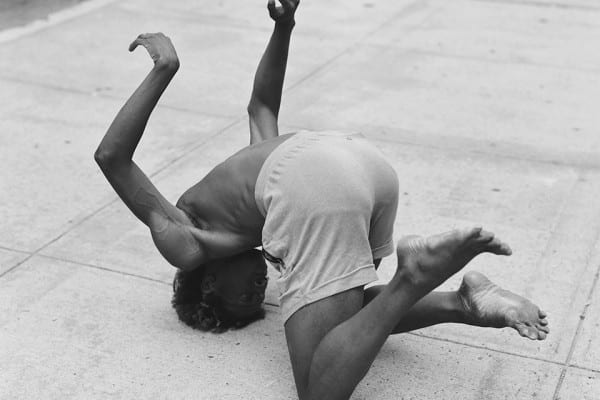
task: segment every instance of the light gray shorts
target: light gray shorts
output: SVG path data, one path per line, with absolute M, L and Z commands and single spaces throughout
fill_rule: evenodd
M 378 149 L 368 142 L 362 134 L 326 131 L 322 132 L 301 131 L 277 147 L 267 158 L 258 176 L 255 191 L 256 204 L 266 220 L 261 234 L 264 256 L 282 273 L 277 282 L 280 294 L 280 303 L 284 321 L 303 306 L 330 296 L 378 280 L 372 260 L 392 254 L 394 250 L 393 229 L 398 201 L 398 177 Z

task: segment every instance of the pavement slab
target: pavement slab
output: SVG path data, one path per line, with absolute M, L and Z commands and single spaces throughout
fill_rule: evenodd
M 0 232 L 0 246 L 32 252 L 69 229 L 116 197 L 94 161 L 93 154 L 110 123 L 122 105 L 120 101 L 10 81 L 2 81 L 5 96 L 0 99 L 0 126 L 5 134 L 0 137 L 0 158 L 11 165 L 11 169 L 3 172 L 0 216 L 12 229 Z M 203 115 L 158 107 L 136 154 L 135 160 L 150 174 L 164 167 L 171 161 L 184 153 L 189 147 L 201 142 L 231 123 L 231 119 Z M 181 123 L 172 125 L 173 119 Z
M 468 1 L 460 0 L 451 2 L 436 2 L 434 9 L 420 24 L 409 31 L 400 31 L 392 25 L 385 26 L 378 33 L 367 38 L 366 43 L 394 46 L 419 53 L 429 53 L 467 59 L 484 60 L 500 64 L 524 64 L 546 66 L 573 71 L 598 71 L 598 63 L 594 54 L 595 42 L 590 40 L 590 32 L 599 30 L 600 6 L 593 9 L 581 7 L 571 7 L 575 1 L 554 2 L 558 5 L 562 3 L 565 7 L 540 7 L 539 3 L 528 1 L 521 1 L 511 6 L 505 1 Z M 590 1 L 589 5 L 599 6 L 597 2 Z
M 560 374 L 560 366 L 553 364 L 441 341 L 423 338 L 410 334 L 394 336 L 388 340 L 366 377 L 357 388 L 357 398 L 363 399 L 473 399 L 550 399 Z
M 400 183 L 400 201 L 395 227 L 396 239 L 406 234 L 429 235 L 457 227 L 483 225 L 513 246 L 512 257 L 479 256 L 466 268 L 481 271 L 503 287 L 531 299 L 549 314 L 551 332 L 546 341 L 527 341 L 509 329 L 496 330 L 446 324 L 390 338 L 352 398 L 357 399 L 598 399 L 600 299 L 598 285 L 600 210 L 596 205 L 600 192 L 600 115 L 597 111 L 600 78 L 597 55 L 600 5 L 594 0 L 435 0 L 386 2 L 333 0 L 326 2 L 302 1 L 293 38 L 280 117 L 282 132 L 299 129 L 339 129 L 364 132 L 396 170 Z M 154 0 L 88 1 L 90 7 L 49 24 L 3 37 L 0 47 L 0 157 L 7 166 L 0 175 L 0 215 L 8 228 L 0 232 L 0 398 L 121 398 L 296 399 L 277 299 L 274 269 L 267 292 L 266 318 L 242 330 L 219 335 L 194 331 L 180 323 L 170 305 L 173 268 L 161 258 L 145 228 L 117 198 L 93 161 L 93 152 L 117 111 L 150 69 L 151 61 L 142 49 L 127 54 L 127 44 L 141 32 L 163 31 L 172 38 L 183 65 L 153 114 L 135 160 L 171 202 L 217 164 L 250 142 L 245 113 L 255 69 L 272 29 L 263 1 Z M 387 257 L 379 269 L 382 284 L 395 272 L 396 257 Z M 460 272 L 439 289 L 456 290 L 462 276 Z
M 66 7 L 70 7 L 86 0 L 5 0 L 0 5 L 0 29 L 6 29 L 12 27 L 18 27 L 29 23 L 32 21 L 47 19 L 48 15 L 56 12 Z
M 337 59 L 287 96 L 282 106 L 281 119 L 290 125 L 312 129 L 339 129 L 365 132 L 380 138 L 446 148 L 453 150 L 468 147 L 474 150 L 520 158 L 580 165 L 598 168 L 597 154 L 600 143 L 594 128 L 600 124 L 600 117 L 594 112 L 596 95 L 600 90 L 600 80 L 597 73 L 572 71 L 527 64 L 508 64 L 419 52 L 392 46 L 376 46 L 364 44 L 354 48 Z
M 557 400 L 597 400 L 600 396 L 600 373 L 573 368 L 569 368 L 562 383 L 560 390 L 555 398 Z
M 0 312 L 0 360 L 3 366 L 3 398 L 114 398 L 292 399 L 295 395 L 281 323 L 276 309 L 268 306 L 266 319 L 241 330 L 219 335 L 195 331 L 180 324 L 169 304 L 170 286 L 164 284 L 66 262 L 35 256 L 14 272 L 1 278 Z M 385 346 L 366 379 L 359 385 L 353 399 L 422 398 L 511 399 L 549 398 L 561 366 L 409 335 L 392 337 Z M 20 290 L 26 284 L 28 291 Z
M 264 4 L 254 3 L 251 9 L 253 26 L 246 26 L 226 20 L 216 23 L 207 24 L 194 18 L 194 13 L 184 13 L 185 6 L 169 7 L 172 12 L 163 12 L 164 6 L 153 8 L 151 3 L 126 2 L 124 6 L 105 7 L 92 13 L 5 44 L 0 49 L 0 76 L 43 84 L 51 83 L 58 87 L 119 98 L 127 98 L 142 79 L 151 64 L 149 57 L 141 48 L 132 55 L 128 54 L 127 47 L 139 33 L 161 31 L 169 35 L 176 46 L 181 62 L 181 69 L 160 103 L 180 108 L 225 116 L 236 116 L 244 113 L 251 92 L 254 73 L 272 29 Z M 335 31 L 328 36 L 298 34 L 299 39 L 293 42 L 293 58 L 286 79 L 286 86 L 293 85 L 358 40 L 356 35 L 342 40 Z M 376 18 L 366 28 L 352 28 L 358 35 L 378 24 Z M 44 53 L 37 51 L 37 43 L 42 37 L 46 47 Z M 204 7 L 204 18 L 214 18 L 210 7 Z M 384 7 L 376 7 L 381 17 L 390 18 Z M 354 18 L 366 21 L 361 16 L 362 9 L 354 10 Z M 14 59 L 26 59 L 32 61 L 25 64 L 13 63 Z M 84 74 L 73 74 L 72 70 L 86 70 Z M 402 9 L 403 3 L 399 1 L 395 9 Z M 61 57 L 48 57 L 47 54 L 61 54 Z M 121 21 L 129 21 L 125 27 Z M 262 27 L 258 31 L 254 26 Z
M 8 249 L 3 249 L 3 247 L 0 251 L 0 276 L 4 274 L 19 263 L 26 259 L 30 255 L 26 253 L 13 251 Z
M 0 396 L 7 399 L 46 398 L 74 399 L 79 398 L 99 399 L 111 396 L 117 398 L 186 398 L 221 399 L 256 398 L 267 389 L 267 399 L 290 398 L 294 390 L 281 324 L 276 313 L 267 308 L 267 319 L 241 330 L 220 335 L 195 331 L 180 324 L 170 305 L 171 287 L 164 284 L 42 257 L 35 257 L 15 271 L 1 278 L 0 355 L 3 385 Z M 28 291 L 21 289 L 26 284 Z
M 332 0 L 327 2 L 303 2 L 299 7 L 298 15 L 302 14 L 307 16 L 297 27 L 296 36 L 313 36 L 323 40 L 334 40 L 341 45 L 353 43 L 372 31 L 379 29 L 382 24 L 395 20 L 400 16 L 413 13 L 415 9 L 421 9 L 426 8 L 411 0 L 402 0 L 394 2 L 373 2 L 368 0 L 349 2 L 341 0 Z M 271 31 L 271 26 L 266 16 L 266 1 L 241 2 L 233 0 L 221 0 L 217 2 L 206 0 L 181 0 L 174 4 L 168 4 L 158 0 L 131 0 L 124 3 L 119 7 L 146 15 L 157 15 L 178 19 L 187 20 L 200 25 L 221 26 L 228 26 L 267 31 Z
M 574 168 L 509 159 L 465 151 L 449 154 L 443 150 L 374 140 L 398 173 L 400 185 L 400 201 L 395 227 L 395 237 L 411 234 L 429 235 L 456 228 L 480 225 L 495 233 L 514 248 L 512 257 L 499 257 L 485 254 L 478 257 L 463 270 L 478 270 L 503 287 L 532 300 L 549 314 L 551 333 L 544 342 L 532 342 L 520 338 L 517 333 L 462 326 L 441 326 L 422 330 L 422 334 L 558 362 L 566 361 L 579 319 L 579 310 L 583 310 L 598 265 L 591 259 L 598 239 L 598 226 L 586 222 L 600 219 L 599 209 L 584 206 L 598 196 L 600 188 L 597 183 L 600 176 L 594 171 L 581 174 Z M 385 283 L 393 274 L 395 267 L 393 258 L 386 260 L 380 269 L 381 283 Z M 464 272 L 460 272 L 441 286 L 439 290 L 457 290 Z
M 596 372 L 600 372 L 600 338 L 598 334 L 600 331 L 600 287 L 599 283 L 600 273 L 600 247 L 597 246 L 590 258 L 590 264 L 596 267 L 595 276 L 589 278 L 593 287 L 587 293 L 586 301 L 583 307 L 574 310 L 574 314 L 580 319 L 578 329 L 578 335 L 574 343 L 573 355 L 569 363 L 578 367 L 591 369 Z

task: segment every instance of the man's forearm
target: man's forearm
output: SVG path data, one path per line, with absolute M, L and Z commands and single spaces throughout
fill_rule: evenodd
M 97 159 L 106 158 L 113 160 L 131 160 L 134 152 L 144 131 L 147 122 L 159 99 L 178 69 L 178 65 L 168 64 L 156 64 L 151 71 L 118 113 L 100 144 L 96 153 Z
M 269 42 L 259 64 L 255 77 L 253 90 L 249 106 L 250 110 L 256 101 L 267 107 L 277 116 L 279 111 L 283 85 L 286 70 L 289 46 L 291 34 L 295 23 L 292 21 L 284 23 L 275 23 L 275 27 Z

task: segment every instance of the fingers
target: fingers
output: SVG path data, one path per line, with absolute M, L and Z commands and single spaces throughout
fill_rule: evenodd
M 276 16 L 281 14 L 290 12 L 293 14 L 299 3 L 299 0 L 276 0 L 282 5 L 278 10 L 275 0 L 269 0 L 267 5 L 269 12 L 271 16 Z
M 136 39 L 129 45 L 128 50 L 131 52 L 140 44 L 139 39 Z
M 287 11 L 292 11 L 296 9 L 299 3 L 299 0 L 279 0 L 283 8 Z
M 149 40 L 154 39 L 166 39 L 170 41 L 170 39 L 165 35 L 161 32 L 156 32 L 158 33 L 145 33 L 138 35 L 138 37 L 130 44 L 128 48 L 130 52 L 134 50 L 137 46 L 141 45 L 147 48 L 149 43 Z
M 142 42 L 146 40 L 149 34 L 144 33 L 144 34 L 137 35 L 139 36 L 129 45 L 129 51 L 132 52 L 138 45 L 142 45 L 142 46 L 146 45 Z
M 279 0 L 283 8 L 287 11 L 288 11 L 294 8 L 293 4 L 291 0 Z

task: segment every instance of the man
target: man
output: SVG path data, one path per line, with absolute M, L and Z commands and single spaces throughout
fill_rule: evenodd
M 530 339 L 544 339 L 548 332 L 546 315 L 530 302 L 491 283 L 484 275 L 472 271 L 466 274 L 458 292 L 431 292 L 481 252 L 510 256 L 510 248 L 491 233 L 476 227 L 424 238 L 414 236 L 402 238 L 397 244 L 398 268 L 388 285 L 363 288 L 376 279 L 375 269 L 383 257 L 394 252 L 392 233 L 398 198 L 398 181 L 394 171 L 383 159 L 380 152 L 361 135 L 336 132 L 301 132 L 279 136 L 277 121 L 290 39 L 298 0 L 280 0 L 280 6 L 269 0 L 268 10 L 275 23 L 274 31 L 259 65 L 249 106 L 251 145 L 235 153 L 182 195 L 175 207 L 166 200 L 131 159 L 153 108 L 180 66 L 177 55 L 169 39 L 161 33 L 140 35 L 130 46 L 130 52 L 142 44 L 155 62 L 152 70 L 117 115 L 94 156 L 112 186 L 132 212 L 149 228 L 155 244 L 166 260 L 179 269 L 174 284 L 174 304 L 181 319 L 199 329 L 221 330 L 260 318 L 266 283 L 266 266 L 255 247 L 262 246 L 264 256 L 282 273 L 278 281 L 285 332 L 298 394 L 301 399 L 345 399 L 350 396 L 389 335 L 444 322 L 457 322 L 480 326 L 511 327 Z

